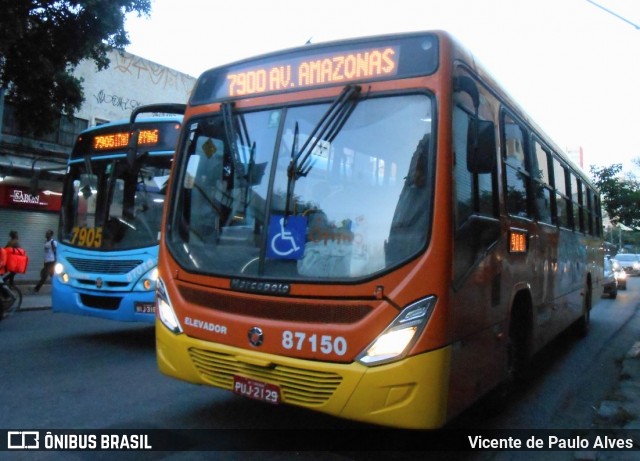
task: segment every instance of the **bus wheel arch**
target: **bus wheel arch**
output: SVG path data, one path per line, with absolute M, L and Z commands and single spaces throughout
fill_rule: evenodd
M 511 306 L 508 337 L 507 356 L 507 379 L 510 381 L 523 381 L 527 379 L 528 371 L 530 371 L 529 363 L 532 357 L 533 343 L 533 305 L 530 293 L 526 290 L 522 290 L 516 293 Z
M 584 337 L 588 334 L 590 325 L 590 315 L 592 307 L 593 297 L 593 287 L 590 274 L 588 274 L 586 280 L 583 294 L 582 313 L 580 318 L 574 323 L 575 331 L 580 337 Z
M 506 350 L 505 373 L 504 377 L 494 390 L 488 395 L 485 401 L 488 414 L 493 415 L 501 412 L 507 407 L 510 399 L 518 383 L 525 382 L 529 375 L 529 364 L 532 353 L 532 342 L 533 308 L 532 299 L 527 289 L 523 288 L 515 294 L 511 306 Z

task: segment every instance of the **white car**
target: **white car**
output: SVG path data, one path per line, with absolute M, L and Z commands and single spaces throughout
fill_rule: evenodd
M 614 259 L 618 262 L 621 267 L 627 274 L 634 275 L 640 275 L 640 255 L 628 253 L 623 254 L 617 254 Z
M 627 274 L 622 268 L 620 264 L 614 258 L 611 263 L 614 275 L 618 283 L 618 290 L 626 290 L 627 284 Z

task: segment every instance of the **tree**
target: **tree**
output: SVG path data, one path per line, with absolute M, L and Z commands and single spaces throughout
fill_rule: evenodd
M 80 107 L 84 99 L 81 80 L 72 75 L 73 70 L 83 59 L 92 59 L 100 71 L 109 65 L 107 54 L 112 49 L 122 50 L 130 42 L 124 27 L 125 14 L 132 12 L 148 16 L 151 9 L 151 0 L 0 0 L 0 88 L 4 89 L 6 96 L 14 105 L 17 124 L 24 133 L 39 135 L 51 131 L 62 114 L 71 118 Z
M 622 164 L 616 164 L 606 167 L 599 167 L 591 166 L 591 172 L 593 180 L 602 193 L 602 204 L 611 219 L 618 218 L 619 222 L 627 226 L 634 228 L 640 228 L 640 184 L 635 176 L 630 173 L 624 176 L 620 175 L 622 168 Z

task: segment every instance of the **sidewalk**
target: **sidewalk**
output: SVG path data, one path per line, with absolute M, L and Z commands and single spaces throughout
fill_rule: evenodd
M 22 293 L 23 297 L 22 304 L 20 310 L 34 310 L 51 309 L 51 284 L 47 283 L 40 289 L 38 293 L 32 293 L 32 290 L 35 284 L 17 284 Z

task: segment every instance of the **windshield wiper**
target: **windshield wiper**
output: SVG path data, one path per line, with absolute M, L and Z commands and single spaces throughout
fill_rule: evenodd
M 355 108 L 357 100 L 357 96 L 361 90 L 361 86 L 348 85 L 343 89 L 341 93 L 321 118 L 309 135 L 299 152 L 296 153 L 291 162 L 288 173 L 291 178 L 292 175 L 294 181 L 300 177 L 307 176 L 313 165 L 313 161 L 308 160 L 312 153 L 320 141 L 324 140 L 331 143 L 340 131 Z
M 297 178 L 296 175 L 296 167 L 295 163 L 297 156 L 297 146 L 298 142 L 299 130 L 298 122 L 296 121 L 294 130 L 294 134 L 292 142 L 291 154 L 291 158 L 290 163 L 288 167 L 287 174 L 288 178 L 287 185 L 286 199 L 285 210 L 285 220 L 290 214 L 290 204 L 293 194 L 294 183 Z
M 295 183 L 301 177 L 306 177 L 313 167 L 316 160 L 310 158 L 320 141 L 332 142 L 341 130 L 355 108 L 361 88 L 355 85 L 347 85 L 314 127 L 307 139 L 298 152 L 297 148 L 299 133 L 298 123 L 296 122 L 290 162 L 287 171 L 288 176 L 285 217 L 291 214 L 290 209 Z
M 238 135 L 238 133 L 232 117 L 232 103 L 221 103 L 221 110 L 225 132 L 229 145 L 232 161 L 234 168 L 234 176 L 238 178 L 244 178 L 244 169 L 238 152 L 236 139 Z
M 238 184 L 234 184 L 234 188 L 239 188 L 243 191 L 242 206 L 242 215 L 237 218 L 244 219 L 248 205 L 249 200 L 250 188 L 252 185 L 252 176 L 254 170 L 256 143 L 251 141 L 244 117 L 241 113 L 238 117 L 239 131 L 233 119 L 232 108 L 232 103 L 221 103 L 221 109 L 225 133 L 228 140 L 234 169 L 234 177 L 238 180 Z M 239 138 L 242 145 L 248 146 L 249 150 L 249 158 L 241 158 L 237 147 L 236 138 Z M 244 159 L 246 162 L 246 172 L 243 162 Z

